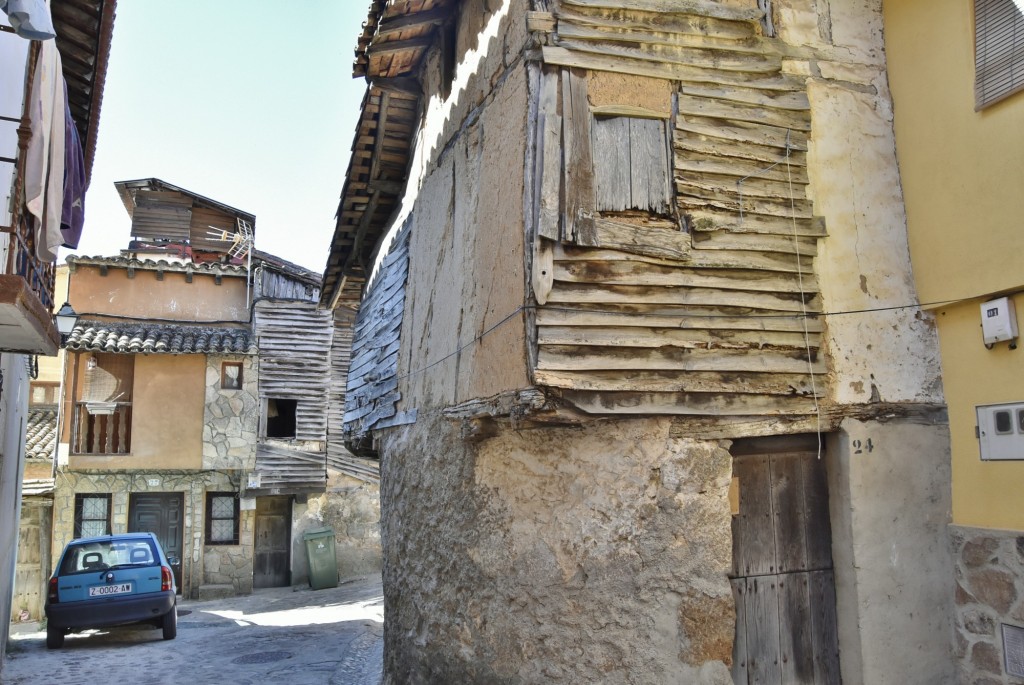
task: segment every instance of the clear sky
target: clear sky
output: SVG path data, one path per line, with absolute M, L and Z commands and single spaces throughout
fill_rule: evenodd
M 256 215 L 256 247 L 319 272 L 323 270 L 366 81 L 352 78 L 353 52 L 370 0 L 292 0 L 283 3 L 266 0 L 119 0 L 90 189 L 86 198 L 86 224 L 77 254 L 114 255 L 129 244 L 130 220 L 113 185 L 115 181 L 154 177 Z

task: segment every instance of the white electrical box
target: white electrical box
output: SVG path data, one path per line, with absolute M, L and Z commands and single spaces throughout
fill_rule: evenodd
M 1012 340 L 1018 338 L 1018 328 L 1013 300 L 1008 297 L 1004 297 L 981 303 L 981 314 L 984 343 L 988 345 L 1003 341 Z
M 977 430 L 982 460 L 1024 460 L 1024 402 L 976 406 Z

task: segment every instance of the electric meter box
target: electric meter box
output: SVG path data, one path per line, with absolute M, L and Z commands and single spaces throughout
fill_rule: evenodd
M 1024 402 L 976 406 L 977 428 L 981 459 L 985 461 L 992 460 L 1024 460 Z
M 1014 303 L 1010 298 L 1005 297 L 981 303 L 981 316 L 984 341 L 986 345 L 1012 340 L 1018 337 L 1018 329 Z

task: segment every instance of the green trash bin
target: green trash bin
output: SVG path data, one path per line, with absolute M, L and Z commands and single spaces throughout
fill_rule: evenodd
M 335 535 L 332 528 L 321 528 L 306 531 L 303 536 L 306 548 L 309 571 L 309 583 L 313 590 L 338 587 L 339 578 L 335 548 Z

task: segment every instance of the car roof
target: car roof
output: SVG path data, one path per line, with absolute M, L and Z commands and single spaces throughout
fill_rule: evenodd
M 89 543 L 100 542 L 105 542 L 121 540 L 138 540 L 140 539 L 155 540 L 155 535 L 150 532 L 135 532 L 131 533 L 126 533 L 80 538 L 72 540 L 69 544 Z

